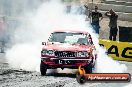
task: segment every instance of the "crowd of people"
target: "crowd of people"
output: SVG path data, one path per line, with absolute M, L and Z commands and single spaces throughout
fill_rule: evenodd
M 109 34 L 109 40 L 117 41 L 116 40 L 116 38 L 118 30 L 117 22 L 118 18 L 118 14 L 112 9 L 111 9 L 103 15 L 102 13 L 98 11 L 98 6 L 96 6 L 95 5 L 94 10 L 90 10 L 88 6 L 89 5 L 79 6 L 77 10 L 77 11 L 72 12 L 72 6 L 68 5 L 70 6 L 67 6 L 67 11 L 65 12 L 70 13 L 81 14 L 85 14 L 86 16 L 86 21 L 89 20 L 91 24 L 91 25 L 93 28 L 95 32 L 95 33 L 99 34 L 100 28 L 100 22 L 103 18 L 105 16 L 109 18 L 109 31 L 110 29 Z
M 111 9 L 103 15 L 107 16 L 109 19 L 109 30 L 110 28 L 109 36 L 109 40 L 117 41 L 116 40 L 116 38 L 118 30 L 117 24 L 118 16 L 114 10 L 112 9 Z M 103 17 L 102 13 L 98 11 L 98 7 L 96 5 L 94 8 L 94 11 L 89 11 L 89 15 L 86 14 L 86 18 L 88 16 L 90 18 L 90 22 L 93 28 L 98 35 L 99 33 L 100 26 L 100 22 L 103 18 Z M 89 9 L 87 8 L 89 7 L 85 6 L 86 7 L 86 11 Z

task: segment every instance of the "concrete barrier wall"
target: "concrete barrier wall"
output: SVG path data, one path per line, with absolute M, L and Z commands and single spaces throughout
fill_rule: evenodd
M 99 3 L 95 3 L 91 4 L 93 3 L 88 3 L 89 8 L 92 8 L 93 5 L 93 8 L 96 4 L 98 6 L 100 10 L 102 10 L 106 11 L 112 9 L 113 9 L 117 12 L 123 12 L 132 13 L 132 6 L 118 5 L 109 4 Z
M 118 0 L 116 1 L 121 1 L 132 2 L 132 0 Z M 106 1 L 107 1 L 108 0 L 106 0 Z
M 132 13 L 132 6 L 126 6 L 124 12 L 127 12 Z
M 132 21 L 132 13 L 127 13 L 117 12 L 118 16 L 118 19 L 124 21 L 128 20 L 126 21 Z M 107 11 L 100 11 L 103 15 L 105 18 L 106 16 L 104 16 L 105 13 Z
M 126 4 L 124 5 L 128 6 L 132 6 L 132 2 L 126 2 Z
M 122 13 L 119 17 L 120 19 L 126 21 L 127 20 L 128 21 L 132 21 L 132 13 Z
M 89 3 L 88 5 L 90 9 L 93 9 L 95 5 L 97 5 L 103 14 L 107 11 L 111 10 L 109 9 L 114 9 L 119 16 L 119 19 L 125 21 L 132 21 L 132 6 L 116 5 L 107 4 L 101 3 L 95 3 L 97 4 L 93 3 L 95 4 Z
M 126 3 L 126 1 L 105 1 L 106 4 L 110 4 L 121 5 L 125 5 Z
M 105 0 L 104 3 L 107 4 L 122 5 L 131 6 L 132 6 L 132 0 L 116 0 L 108 1 L 110 0 Z
M 132 2 L 132 0 L 104 0 L 107 1 L 123 1 L 128 2 Z

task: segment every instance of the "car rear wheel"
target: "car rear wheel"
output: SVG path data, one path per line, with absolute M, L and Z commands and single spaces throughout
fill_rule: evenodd
M 42 60 L 40 66 L 40 71 L 42 76 L 46 75 L 47 68 L 45 64 L 43 64 Z
M 84 66 L 84 67 L 86 74 L 92 73 L 92 63 L 87 64 L 89 65 Z

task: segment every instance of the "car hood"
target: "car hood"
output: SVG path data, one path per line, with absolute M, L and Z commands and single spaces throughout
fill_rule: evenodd
M 64 51 L 90 51 L 91 47 L 90 45 L 83 45 L 75 44 L 77 45 L 66 44 L 62 43 L 64 44 L 60 43 L 58 44 L 48 44 L 43 47 L 43 49 L 51 50 Z

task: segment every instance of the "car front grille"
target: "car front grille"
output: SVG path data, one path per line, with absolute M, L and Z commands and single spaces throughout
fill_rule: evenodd
M 76 57 L 76 52 L 66 51 L 55 51 L 55 56 L 60 57 Z

